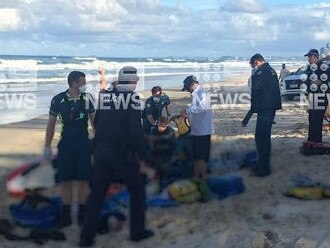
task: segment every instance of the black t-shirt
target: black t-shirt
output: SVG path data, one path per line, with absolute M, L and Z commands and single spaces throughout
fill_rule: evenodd
M 151 130 L 151 131 L 150 135 L 158 138 L 153 142 L 153 148 L 154 152 L 161 153 L 170 153 L 174 152 L 176 143 L 175 137 L 175 133 L 173 129 L 171 127 L 167 127 L 167 129 L 163 132 L 159 132 L 158 127 L 159 126 L 154 126 Z
M 62 123 L 61 138 L 84 138 L 88 137 L 88 114 L 95 112 L 94 104 L 93 103 L 93 99 L 91 95 L 86 93 L 81 93 L 76 99 L 72 99 L 68 93 L 68 90 L 59 94 L 52 98 L 49 114 L 54 116 L 58 116 Z
M 162 115 L 162 110 L 163 112 L 164 107 L 170 104 L 170 100 L 168 96 L 164 94 L 163 93 L 160 97 L 154 98 L 156 99 L 155 101 L 153 96 L 149 97 L 146 101 L 146 105 L 144 110 L 143 111 L 143 116 L 142 116 L 144 121 L 148 121 L 147 116 L 151 114 L 154 119 L 154 120 L 158 120 Z

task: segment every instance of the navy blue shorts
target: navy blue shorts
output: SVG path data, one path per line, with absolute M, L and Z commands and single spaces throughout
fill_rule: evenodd
M 58 165 L 57 178 L 58 182 L 63 182 L 76 180 L 79 181 L 89 181 L 91 177 L 91 145 L 89 139 L 67 139 L 69 140 L 62 139 L 58 145 Z
M 211 137 L 210 135 L 200 136 L 194 136 L 192 134 L 192 136 L 193 156 L 194 160 L 203 160 L 206 162 L 210 161 L 209 160 L 210 151 L 211 141 Z

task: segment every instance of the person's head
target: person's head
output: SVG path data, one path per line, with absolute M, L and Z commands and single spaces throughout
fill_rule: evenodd
M 195 76 L 188 76 L 183 82 L 184 87 L 183 85 L 182 91 L 187 91 L 191 93 L 192 93 L 199 83 L 198 82 L 198 81 Z
M 284 70 L 286 66 L 283 62 L 282 67 Z
M 139 80 L 139 78 L 137 74 L 137 70 L 135 67 L 131 66 L 126 66 L 122 68 L 121 68 L 118 74 L 118 84 L 137 84 L 137 83 Z
M 261 65 L 265 63 L 265 61 L 262 55 L 258 54 L 256 54 L 252 56 L 250 60 L 250 64 L 252 68 L 260 67 Z
M 319 58 L 319 53 L 317 49 L 310 49 L 308 53 L 303 56 L 308 57 L 308 60 L 309 64 L 313 64 L 318 62 Z
M 169 119 L 167 117 L 163 116 L 161 116 L 158 120 L 157 127 L 159 132 L 163 132 L 168 128 L 169 124 Z
M 162 88 L 159 86 L 154 86 L 154 88 L 153 86 L 151 90 L 152 96 L 160 97 L 162 93 Z
M 70 88 L 76 90 L 80 90 L 81 92 L 85 92 L 86 88 L 86 81 L 85 74 L 79 71 L 72 71 L 68 76 L 68 84 Z

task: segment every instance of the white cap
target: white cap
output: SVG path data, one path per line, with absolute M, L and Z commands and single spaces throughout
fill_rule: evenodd
M 138 75 L 137 74 L 137 69 L 135 67 L 131 66 L 126 66 L 122 68 L 121 68 L 118 74 L 118 81 L 119 83 L 122 82 L 136 81 L 136 83 L 139 79 Z

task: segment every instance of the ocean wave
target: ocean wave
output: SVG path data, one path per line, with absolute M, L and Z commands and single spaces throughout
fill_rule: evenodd
M 13 84 L 18 83 L 23 83 L 27 82 L 35 83 L 33 82 L 39 83 L 56 82 L 60 82 L 67 81 L 67 78 L 65 77 L 56 77 L 52 78 L 8 78 L 10 79 L 4 78 L 0 78 L 0 84 L 9 84 L 9 83 Z
M 74 57 L 74 59 L 79 60 L 90 60 L 94 61 L 98 59 L 94 57 Z
M 18 68 L 27 69 L 36 67 L 39 64 L 43 64 L 43 62 L 39 60 L 28 59 L 26 60 L 10 60 L 0 59 L 0 68 L 6 69 L 7 68 Z

